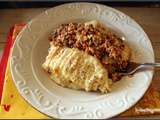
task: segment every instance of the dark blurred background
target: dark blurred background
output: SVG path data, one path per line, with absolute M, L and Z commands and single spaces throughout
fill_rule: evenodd
M 137 6 L 154 7 L 159 7 L 160 5 L 160 0 L 0 0 L 0 7 L 1 9 L 6 8 L 33 8 L 48 7 L 52 7 L 63 3 L 74 2 L 78 2 L 76 1 L 83 2 L 92 2 L 99 3 L 111 6 L 130 6 L 132 7 Z

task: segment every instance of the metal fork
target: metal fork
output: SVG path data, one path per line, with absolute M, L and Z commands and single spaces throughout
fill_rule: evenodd
M 128 69 L 120 71 L 119 73 L 123 76 L 132 75 L 137 72 L 140 71 L 146 70 L 149 69 L 153 69 L 155 67 L 160 67 L 160 63 L 138 63 L 133 62 L 129 63 Z

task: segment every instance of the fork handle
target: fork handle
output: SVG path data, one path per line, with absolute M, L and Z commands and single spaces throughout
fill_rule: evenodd
M 160 67 L 160 63 L 144 63 L 142 64 L 141 65 L 148 67 L 146 66 L 151 67 Z

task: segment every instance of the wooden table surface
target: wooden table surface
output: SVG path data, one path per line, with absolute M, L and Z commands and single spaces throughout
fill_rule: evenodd
M 160 62 L 160 8 L 156 8 L 138 7 L 113 7 L 125 13 L 131 17 L 138 23 L 141 25 L 144 30 L 148 35 L 152 43 L 154 49 L 156 62 Z M 28 22 L 30 20 L 38 14 L 47 9 L 45 8 L 27 8 L 23 9 L 0 9 L 0 54 L 4 46 L 6 38 L 6 36 L 11 26 L 15 24 L 16 23 Z M 154 84 L 158 89 L 160 92 L 160 69 L 156 69 L 156 71 L 154 75 L 153 82 Z

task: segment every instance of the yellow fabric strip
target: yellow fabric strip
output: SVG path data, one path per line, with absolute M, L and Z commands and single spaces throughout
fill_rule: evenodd
M 41 113 L 28 104 L 20 95 L 17 90 L 13 82 L 9 68 L 9 63 L 8 63 L 6 71 L 4 85 L 2 98 L 0 110 L 0 118 L 15 118 L 19 119 L 21 118 L 26 119 L 24 118 L 29 119 L 33 119 L 34 117 L 34 119 L 38 118 L 45 119 L 50 118 L 45 115 Z

